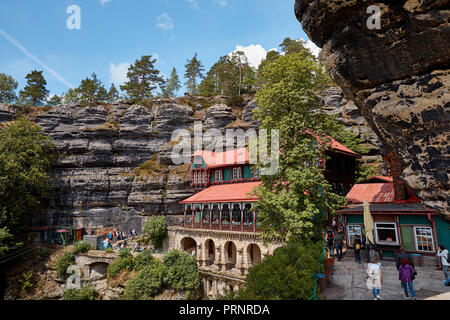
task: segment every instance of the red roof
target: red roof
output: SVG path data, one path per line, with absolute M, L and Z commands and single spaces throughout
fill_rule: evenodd
M 393 177 L 391 176 L 372 176 L 360 182 L 363 183 L 370 183 L 382 181 L 383 182 L 393 182 Z
M 348 194 L 346 198 L 349 203 L 363 203 L 364 200 L 366 200 L 370 203 L 385 203 L 394 202 L 395 198 L 394 189 L 394 183 L 367 183 L 365 184 L 358 184 L 354 185 Z
M 356 156 L 356 157 L 360 157 L 361 156 L 357 153 L 348 148 L 336 140 L 332 138 L 331 139 L 331 146 L 333 150 L 338 151 L 339 151 Z
M 217 152 L 202 150 L 197 150 L 192 156 L 201 156 L 205 162 L 208 168 L 221 167 L 226 166 L 230 166 L 238 164 L 244 164 L 249 162 L 249 153 L 247 148 L 239 148 L 228 151 L 222 152 Z
M 254 202 L 258 200 L 256 196 L 249 196 L 253 189 L 263 182 L 259 181 L 257 182 L 237 183 L 217 185 L 211 186 L 190 197 L 185 200 L 180 202 L 184 204 L 193 203 L 235 202 L 249 202 L 247 201 Z

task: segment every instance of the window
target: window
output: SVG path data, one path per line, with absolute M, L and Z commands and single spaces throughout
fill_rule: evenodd
M 434 248 L 433 237 L 432 229 L 429 227 L 414 227 L 414 233 L 415 237 L 416 247 L 418 251 L 433 252 L 434 252 Z
M 396 224 L 394 223 L 375 223 L 376 237 L 376 241 L 381 244 L 395 245 L 398 244 L 398 240 Z
M 202 175 L 202 182 L 205 183 L 206 183 L 206 172 L 203 172 Z
M 236 180 L 241 179 L 241 168 L 233 168 L 233 180 Z
M 359 225 L 348 225 L 347 227 L 348 241 L 348 245 L 349 247 L 353 247 L 353 244 L 356 237 L 357 235 L 361 240 L 361 226 Z
M 194 175 L 194 184 L 198 183 L 197 182 L 197 174 L 195 171 L 193 175 Z
M 216 172 L 215 170 L 215 180 L 218 181 L 222 181 L 223 177 L 222 175 L 222 171 L 221 170 L 217 170 Z

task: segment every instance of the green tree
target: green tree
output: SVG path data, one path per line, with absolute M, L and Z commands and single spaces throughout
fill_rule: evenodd
M 60 104 L 63 102 L 63 97 L 57 95 L 53 95 L 51 98 L 51 99 L 48 100 L 47 104 L 52 106 Z
M 325 212 L 331 213 L 343 203 L 343 198 L 331 192 L 332 187 L 324 178 L 319 159 L 326 159 L 325 151 L 329 146 L 331 137 L 335 138 L 341 134 L 342 127 L 338 126 L 335 119 L 324 112 L 321 99 L 318 94 L 329 85 L 329 79 L 320 63 L 312 55 L 301 52 L 282 56 L 262 69 L 262 75 L 266 82 L 256 96 L 259 107 L 254 110 L 254 115 L 262 124 L 262 129 L 278 129 L 280 138 L 279 169 L 275 174 L 262 176 L 262 184 L 257 190 L 259 201 L 255 206 L 259 211 L 258 215 L 263 225 L 262 236 L 268 239 L 281 236 L 288 239 L 293 236 L 314 237 L 321 229 L 321 218 Z
M 0 129 L 0 228 L 7 227 L 12 235 L 17 236 L 23 227 L 37 221 L 44 215 L 46 205 L 52 194 L 52 190 L 47 172 L 50 168 L 54 159 L 53 152 L 54 146 L 50 138 L 42 133 L 42 129 L 25 118 L 21 118 Z
M 96 73 L 92 73 L 91 78 L 88 77 L 81 82 L 80 86 L 76 89 L 78 101 L 79 104 L 83 106 L 91 106 L 99 102 L 104 101 L 108 99 L 108 95 L 106 90 L 99 79 L 98 79 Z
M 12 242 L 14 237 L 9 232 L 8 228 L 4 227 L 2 228 L 0 228 L 0 257 L 15 247 Z
M 139 273 L 136 278 L 128 281 L 125 288 L 124 295 L 124 299 L 131 300 L 151 300 L 154 296 L 160 292 L 164 285 L 164 280 L 167 270 L 166 266 L 159 260 L 154 260 L 151 264 L 144 267 Z
M 114 102 L 120 99 L 120 95 L 114 84 L 112 84 L 107 94 L 107 100 L 110 102 Z
M 80 100 L 80 94 L 77 89 L 70 88 L 64 95 L 64 103 L 71 104 L 78 104 Z
M 0 103 L 6 103 L 10 104 L 14 102 L 17 99 L 15 91 L 16 90 L 18 86 L 18 82 L 14 80 L 12 76 L 7 75 L 3 73 L 0 73 Z
M 34 106 L 42 104 L 46 99 L 49 92 L 46 88 L 47 83 L 43 75 L 43 71 L 34 70 L 26 76 L 27 81 L 27 85 L 20 92 L 20 96 L 21 100 L 25 103 L 30 103 Z
M 181 88 L 181 86 L 177 72 L 175 68 L 173 68 L 170 76 L 166 82 L 165 87 L 163 91 L 163 96 L 167 98 L 173 97 L 177 91 Z
M 280 45 L 281 49 L 283 53 L 288 54 L 301 53 L 308 56 L 313 56 L 311 52 L 305 47 L 306 42 L 305 41 L 301 39 L 293 40 L 288 37 L 283 40 L 283 41 Z
M 185 76 L 184 76 L 187 81 L 185 83 L 187 87 L 189 94 L 194 95 L 198 94 L 198 85 L 199 79 L 203 79 L 204 77 L 203 72 L 205 71 L 204 67 L 201 63 L 201 62 L 197 57 L 197 53 L 195 53 L 193 58 L 189 60 L 188 58 L 186 65 L 185 66 L 186 70 L 185 71 Z
M 135 64 L 131 65 L 128 70 L 127 76 L 129 81 L 124 84 L 120 86 L 120 89 L 126 91 L 129 98 L 134 99 L 140 100 L 152 98 L 152 91 L 156 89 L 158 86 L 163 84 L 163 78 L 159 75 L 160 71 L 155 68 L 156 59 L 152 59 L 151 55 L 147 56 L 142 56 L 141 59 L 135 61 Z
M 157 248 L 160 248 L 162 245 L 162 241 L 166 238 L 168 234 L 168 230 L 167 223 L 165 216 L 160 215 L 158 216 L 153 216 L 147 221 L 146 221 L 144 229 L 147 236 L 151 237 L 152 244 Z
M 164 258 L 164 263 L 167 267 L 167 273 L 165 277 L 165 283 L 174 289 L 181 291 L 189 290 L 190 291 L 196 290 L 200 288 L 200 281 L 201 277 L 197 267 L 196 259 L 185 252 L 181 252 L 176 250 L 173 250 L 168 252 Z
M 287 245 L 276 249 L 273 255 L 267 257 L 259 264 L 249 269 L 246 279 L 244 288 L 239 290 L 237 294 L 234 298 L 248 300 L 305 300 L 311 297 L 314 292 L 314 273 L 323 272 L 323 265 L 318 264 L 323 250 L 322 242 L 292 240 L 287 242 Z

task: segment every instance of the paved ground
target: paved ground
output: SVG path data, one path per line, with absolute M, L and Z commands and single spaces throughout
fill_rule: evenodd
M 333 274 L 326 290 L 320 294 L 328 300 L 373 300 L 372 292 L 368 290 L 366 283 L 366 263 L 357 264 L 349 251 L 340 263 L 339 262 L 335 258 L 335 264 L 333 268 Z M 416 269 L 418 274 L 414 283 L 414 287 L 418 300 L 433 298 L 436 299 L 450 299 L 450 287 L 443 286 L 444 275 L 442 270 L 437 270 L 433 267 L 417 267 Z M 404 292 L 398 279 L 398 272 L 393 261 L 382 261 L 382 268 L 383 282 L 380 296 L 384 300 L 401 300 L 404 296 Z

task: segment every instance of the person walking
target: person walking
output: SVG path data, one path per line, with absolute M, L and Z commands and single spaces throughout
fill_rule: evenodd
M 338 225 L 336 217 L 333 217 L 332 220 L 332 227 L 335 234 L 337 231 Z
M 413 281 L 416 274 L 414 269 L 409 263 L 408 259 L 404 258 L 401 260 L 401 264 L 399 267 L 399 280 L 400 280 L 405 293 L 405 299 L 409 299 L 408 288 L 408 286 L 413 300 L 416 300 L 416 295 L 414 290 Z
M 383 281 L 382 275 L 381 268 L 377 261 L 375 257 L 371 257 L 370 262 L 367 266 L 366 270 L 367 276 L 368 274 L 367 282 L 367 286 L 370 291 L 371 289 L 374 299 L 375 300 L 380 300 L 381 285 Z
M 342 253 L 344 238 L 343 232 L 341 231 L 339 231 L 337 235 L 335 237 L 334 242 L 336 250 L 337 258 L 338 256 L 338 261 L 341 261 L 343 253 Z
M 334 235 L 333 231 L 329 228 L 326 235 L 326 240 L 329 251 L 329 254 L 331 258 L 334 258 L 334 249 L 333 245 L 334 241 Z
M 354 250 L 355 258 L 356 262 L 360 264 L 361 262 L 361 241 L 359 237 L 357 236 L 356 235 L 354 242 Z
M 396 257 L 396 267 L 398 271 L 401 264 L 402 259 L 407 259 L 409 264 L 414 268 L 415 268 L 414 264 L 410 255 L 406 252 L 404 247 L 402 245 L 399 250 L 399 252 Z
M 450 263 L 450 259 L 448 250 L 442 245 L 439 245 L 439 249 L 437 255 L 439 257 L 440 257 L 443 273 L 444 272 L 446 282 L 449 278 L 448 270 Z

